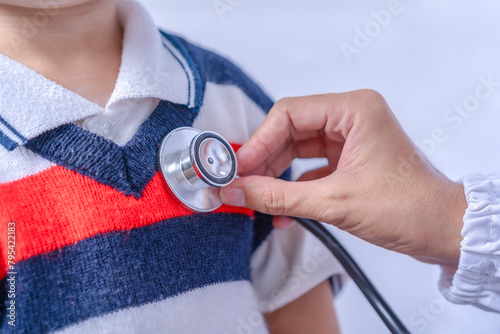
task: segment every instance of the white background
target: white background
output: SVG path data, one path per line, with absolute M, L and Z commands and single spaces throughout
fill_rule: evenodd
M 448 109 L 474 95 L 480 76 L 500 82 L 500 4 L 495 1 L 462 1 L 400 0 L 399 13 L 391 15 L 390 21 L 384 26 L 373 24 L 374 18 L 371 12 L 387 9 L 390 1 L 354 0 L 265 1 L 261 0 L 168 0 L 141 0 L 161 27 L 227 56 L 241 66 L 276 99 L 287 96 L 346 91 L 361 88 L 374 88 L 384 95 L 398 118 L 413 140 L 427 145 L 422 147 L 435 165 L 453 179 L 474 172 L 492 172 L 500 170 L 500 86 L 458 125 L 442 119 Z M 437 289 L 439 269 L 367 244 L 341 232 L 335 231 L 413 333 L 500 333 L 500 315 L 483 312 L 472 307 L 453 305 L 443 301 Z M 351 282 L 335 302 L 343 333 L 387 333 L 386 328 Z M 356 28 L 372 28 L 370 41 L 348 60 L 341 51 L 341 42 L 353 45 Z M 435 129 L 444 133 L 445 139 L 431 147 L 429 142 Z M 214 6 L 217 2 L 229 5 L 224 13 L 218 13 Z

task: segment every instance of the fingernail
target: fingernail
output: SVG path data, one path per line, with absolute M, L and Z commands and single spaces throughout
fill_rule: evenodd
M 223 203 L 230 206 L 240 207 L 244 207 L 245 205 L 245 198 L 243 190 L 238 188 L 230 188 L 226 187 L 226 188 L 221 189 L 220 196 Z

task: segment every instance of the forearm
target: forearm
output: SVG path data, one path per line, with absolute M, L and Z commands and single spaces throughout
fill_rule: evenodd
M 269 328 L 271 334 L 293 334 L 312 333 L 319 334 L 326 333 L 331 334 L 340 332 L 337 321 L 333 304 L 333 298 L 329 282 L 323 282 L 294 301 L 275 311 L 266 315 Z

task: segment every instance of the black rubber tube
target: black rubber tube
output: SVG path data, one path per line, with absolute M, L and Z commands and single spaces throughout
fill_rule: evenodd
M 336 258 L 344 268 L 364 295 L 390 331 L 397 334 L 410 333 L 403 323 L 394 312 L 369 280 L 361 269 L 350 255 L 335 237 L 319 222 L 314 220 L 302 218 L 292 217 L 294 219 L 305 228 L 320 240 Z

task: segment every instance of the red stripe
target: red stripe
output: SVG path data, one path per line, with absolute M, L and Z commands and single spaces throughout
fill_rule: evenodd
M 230 144 L 235 152 L 236 152 L 241 148 L 242 144 L 236 144 L 232 143 Z
M 16 233 L 15 262 L 37 255 L 54 250 L 100 233 L 137 228 L 175 217 L 195 214 L 180 206 L 169 196 L 161 174 L 157 173 L 146 187 L 141 198 L 128 197 L 109 186 L 103 185 L 92 179 L 60 166 L 56 166 L 40 173 L 9 183 L 0 185 L 0 236 L 0 245 L 2 253 L 0 260 L 1 269 L 0 278 L 5 276 L 8 251 L 7 232 L 8 222 L 15 222 Z M 215 212 L 241 213 L 252 216 L 253 212 L 247 209 L 223 206 Z

